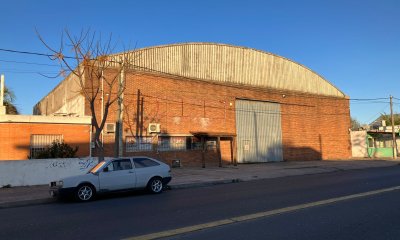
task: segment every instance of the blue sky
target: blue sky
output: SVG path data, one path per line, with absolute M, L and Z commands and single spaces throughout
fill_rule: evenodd
M 0 48 L 45 53 L 49 52 L 38 39 L 35 33 L 35 27 L 51 46 L 59 45 L 62 30 L 67 27 L 73 34 L 89 28 L 104 35 L 113 34 L 113 39 L 125 45 L 138 48 L 165 44 L 185 42 L 215 42 L 255 48 L 291 59 L 311 69 L 324 77 L 353 99 L 378 98 L 393 96 L 400 98 L 400 2 L 396 0 L 351 0 L 319 1 L 309 0 L 219 1 L 215 0 L 187 1 L 162 0 L 132 1 L 88 1 L 79 0 L 57 1 L 3 0 L 1 6 L 0 30 L 1 28 Z M 41 76 L 37 72 L 52 75 L 60 70 L 48 58 L 0 51 L 0 72 L 6 75 L 6 85 L 14 91 L 17 97 L 16 105 L 23 114 L 31 114 L 33 106 L 63 79 L 52 79 Z M 382 112 L 389 112 L 388 99 L 377 101 L 351 101 L 351 115 L 362 122 L 371 122 Z M 400 100 L 395 100 L 394 110 L 400 113 Z

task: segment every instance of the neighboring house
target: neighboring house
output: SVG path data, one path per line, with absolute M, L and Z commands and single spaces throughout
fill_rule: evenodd
M 378 131 L 368 131 L 367 135 L 368 147 L 368 156 L 371 157 L 393 157 L 393 140 L 391 130 L 390 132 L 386 131 L 382 131 L 376 130 Z M 399 152 L 400 138 L 399 134 L 397 132 L 395 136 L 396 137 L 396 141 L 397 153 Z
M 346 159 L 351 156 L 351 148 L 348 130 L 350 128 L 349 97 L 321 76 L 300 64 L 280 56 L 254 49 L 214 43 L 185 43 L 145 48 L 129 52 L 134 56 L 136 68 L 125 72 L 126 89 L 124 96 L 123 140 L 125 144 L 123 155 L 149 155 L 170 163 L 175 160 L 181 160 L 183 165 L 198 165 L 206 160 L 208 165 L 217 163 L 220 156 L 227 165 L 235 158 L 238 163 L 294 160 Z M 35 114 L 52 116 L 58 114 L 90 116 L 88 103 L 80 93 L 76 77 L 71 74 L 38 103 L 33 110 Z M 106 156 L 112 156 L 114 150 L 116 114 L 118 107 L 115 103 L 111 108 L 106 127 L 102 133 L 105 146 Z M 101 113 L 102 106 L 100 100 L 95 108 Z M 205 142 L 206 150 L 201 149 Z
M 392 126 L 387 124 L 386 120 L 383 119 L 386 117 L 381 116 L 380 116 L 371 123 L 370 122 L 369 129 L 370 130 L 376 130 L 384 132 L 392 132 Z M 399 132 L 400 126 L 398 125 L 396 125 L 394 126 L 395 132 Z M 393 114 L 395 119 L 396 119 L 400 118 L 400 114 Z M 389 116 L 385 116 L 387 117 Z
M 15 115 L 0 115 L 0 160 L 25 160 L 32 156 L 37 152 L 46 149 L 54 140 L 62 141 L 73 147 L 79 147 L 77 154 L 78 157 L 86 157 L 90 155 L 90 144 L 91 117 L 65 117 L 43 116 Z
M 393 157 L 393 146 L 392 133 L 383 131 L 375 130 L 368 131 L 364 130 L 360 131 L 351 131 L 352 155 L 353 157 L 380 158 L 385 157 L 389 158 Z M 399 152 L 400 138 L 399 134 L 396 132 L 397 153 Z

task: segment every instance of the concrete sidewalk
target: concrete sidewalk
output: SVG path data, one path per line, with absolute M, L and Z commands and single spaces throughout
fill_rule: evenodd
M 216 167 L 202 168 L 180 168 L 172 169 L 172 173 L 173 179 L 169 185 L 173 189 L 205 186 L 228 183 L 261 179 L 276 178 L 290 176 L 315 174 L 339 171 L 380 167 L 387 167 L 399 165 L 399 161 L 387 160 L 342 160 L 340 161 L 306 161 L 286 162 L 270 163 L 248 164 L 241 164 L 237 166 L 229 166 L 221 168 Z M 48 195 L 48 185 L 37 185 L 39 186 L 0 188 L 0 209 L 4 208 L 50 203 L 56 201 Z

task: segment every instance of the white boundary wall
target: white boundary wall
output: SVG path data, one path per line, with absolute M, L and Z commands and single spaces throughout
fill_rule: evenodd
M 39 159 L 29 160 L 7 161 L 0 161 L 0 188 L 7 185 L 16 186 L 24 186 L 48 184 L 50 181 L 57 180 L 61 178 L 85 173 L 98 163 L 97 158 L 72 158 L 68 159 Z
M 367 131 L 364 130 L 360 131 L 350 131 L 351 137 L 352 153 L 352 157 L 368 157 L 367 146 Z

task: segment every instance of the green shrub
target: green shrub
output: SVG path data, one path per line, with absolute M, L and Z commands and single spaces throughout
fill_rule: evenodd
M 69 145 L 63 142 L 58 141 L 54 141 L 50 146 L 42 151 L 37 152 L 34 156 L 31 156 L 31 158 L 39 159 L 56 158 L 75 158 L 76 156 L 76 152 L 78 151 L 78 147 L 73 148 Z

